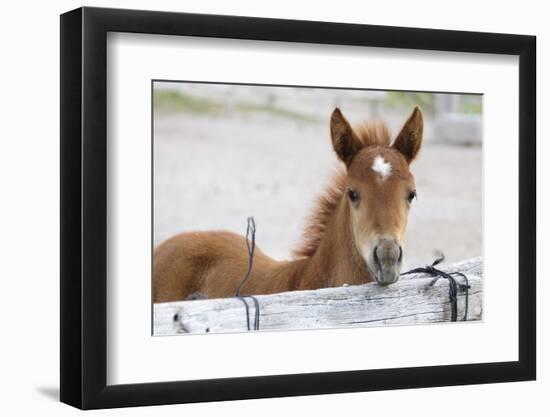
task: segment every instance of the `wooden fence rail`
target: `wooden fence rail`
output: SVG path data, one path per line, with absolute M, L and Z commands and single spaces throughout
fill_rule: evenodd
M 260 330 L 277 330 L 417 324 L 451 321 L 451 303 L 449 297 L 449 282 L 445 279 L 440 279 L 432 285 L 433 278 L 425 274 L 412 274 L 403 277 L 395 284 L 385 287 L 372 283 L 356 286 L 347 286 L 307 291 L 298 291 L 256 296 L 260 307 Z M 154 335 L 162 335 L 235 332 L 247 331 L 246 311 L 242 300 L 234 298 L 201 300 L 160 303 L 154 305 Z M 467 276 L 470 284 L 469 297 L 468 320 L 482 320 L 482 287 L 483 269 L 482 258 L 478 257 L 445 266 L 441 264 L 440 269 L 447 272 L 459 271 Z M 458 299 L 458 321 L 464 317 L 465 295 L 464 290 L 459 290 Z M 255 312 L 254 303 L 248 299 L 250 317 L 253 322 Z M 463 278 L 458 276 L 456 281 L 463 284 Z

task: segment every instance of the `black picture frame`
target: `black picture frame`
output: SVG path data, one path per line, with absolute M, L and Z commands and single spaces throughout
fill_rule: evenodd
M 536 40 L 533 36 L 271 19 L 259 18 L 94 8 L 85 7 L 61 14 L 61 312 L 61 401 L 79 408 L 86 409 L 307 395 L 532 380 L 536 378 L 536 78 Z M 519 354 L 518 361 L 437 366 L 264 376 L 120 385 L 107 385 L 106 301 L 107 181 L 106 41 L 108 32 L 120 32 L 328 44 L 514 55 L 519 57 L 519 270 L 510 272 L 519 276 Z

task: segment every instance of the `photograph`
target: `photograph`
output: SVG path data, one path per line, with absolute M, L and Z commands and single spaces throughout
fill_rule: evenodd
M 418 4 L 401 14 L 383 2 L 366 14 L 360 4 L 302 7 L 295 1 L 287 10 L 260 11 L 221 2 L 213 7 L 182 8 L 63 6 L 54 32 L 46 11 L 33 21 L 41 36 L 31 31 L 15 59 L 13 81 L 34 70 L 46 55 L 56 62 L 39 68 L 48 72 L 30 89 L 46 103 L 37 113 L 18 82 L 7 83 L 17 94 L 6 102 L 24 117 L 9 123 L 6 138 L 22 150 L 5 154 L 16 164 L 7 168 L 9 183 L 34 166 L 58 166 L 57 191 L 38 184 L 48 175 L 28 175 L 28 186 L 20 187 L 10 207 L 24 214 L 22 222 L 6 216 L 18 237 L 10 246 L 24 255 L 6 277 L 29 286 L 21 277 L 26 265 L 43 268 L 55 231 L 21 233 L 22 227 L 42 218 L 45 226 L 59 225 L 59 253 L 50 262 L 59 268 L 59 285 L 51 285 L 42 271 L 30 273 L 41 286 L 7 303 L 18 352 L 50 337 L 49 351 L 26 356 L 29 367 L 16 360 L 7 375 L 35 386 L 33 397 L 15 393 L 8 403 L 15 411 L 36 401 L 37 409 L 60 400 L 67 415 L 79 410 L 130 407 L 137 413 L 181 414 L 182 407 L 214 414 L 248 411 L 279 415 L 299 409 L 330 415 L 349 409 L 385 414 L 438 415 L 460 397 L 485 413 L 503 410 L 536 415 L 543 403 L 537 345 L 546 335 L 538 329 L 537 272 L 540 260 L 538 217 L 540 153 L 537 149 L 540 38 L 548 31 L 541 13 L 533 17 L 529 7 L 501 10 L 479 5 L 426 14 Z M 50 147 L 43 137 L 48 126 L 59 130 L 59 146 Z M 45 241 L 37 252 L 39 259 L 29 263 L 29 243 L 36 237 Z M 55 223 L 41 214 L 45 194 L 51 197 Z
M 153 335 L 197 334 L 265 330 L 289 330 L 439 323 L 482 320 L 483 238 L 482 234 L 483 94 L 280 86 L 152 80 L 153 229 L 152 261 Z

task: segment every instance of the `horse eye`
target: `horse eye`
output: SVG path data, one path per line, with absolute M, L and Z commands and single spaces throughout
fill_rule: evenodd
M 414 198 L 417 197 L 416 191 L 411 191 L 408 195 L 407 199 L 410 204 Z
M 348 196 L 351 202 L 355 203 L 356 202 L 359 200 L 359 195 L 356 191 L 352 190 L 348 190 Z

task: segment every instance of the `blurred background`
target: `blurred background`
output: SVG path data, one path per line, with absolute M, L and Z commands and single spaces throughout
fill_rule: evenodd
M 335 106 L 339 106 L 352 125 L 370 119 L 385 120 L 394 136 L 417 104 L 424 113 L 424 141 L 420 156 L 412 165 L 418 196 L 411 206 L 404 257 L 404 269 L 431 263 L 437 251 L 443 252 L 449 262 L 482 255 L 482 95 L 256 86 L 192 83 L 154 82 L 153 110 L 154 124 L 154 245 L 183 230 L 229 230 L 245 235 L 247 215 L 255 217 L 257 227 L 256 242 L 264 253 L 277 259 L 289 259 L 292 251 L 300 242 L 303 228 L 317 196 L 325 187 L 337 165 L 329 134 L 329 117 Z

